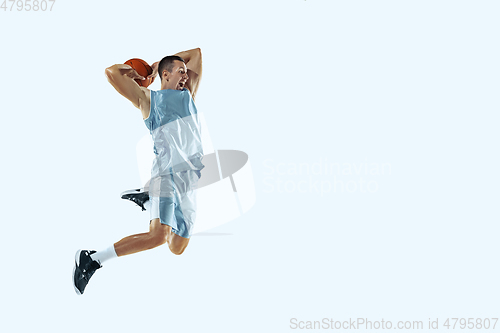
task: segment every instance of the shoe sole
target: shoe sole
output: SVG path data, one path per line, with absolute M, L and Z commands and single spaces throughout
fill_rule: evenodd
M 82 295 L 82 294 L 78 289 L 75 284 L 74 280 L 76 269 L 76 267 L 78 267 L 80 263 L 80 255 L 82 251 L 81 249 L 77 251 L 75 257 L 75 264 L 73 270 L 72 279 L 72 283 L 76 293 L 78 294 L 76 295 Z
M 140 194 L 145 192 L 144 189 L 141 188 L 141 189 L 128 190 L 121 193 L 120 196 L 123 197 L 124 195 L 131 194 Z

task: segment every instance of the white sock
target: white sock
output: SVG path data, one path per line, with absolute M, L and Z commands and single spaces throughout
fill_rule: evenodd
M 146 211 L 150 212 L 151 210 L 151 200 L 149 200 L 144 203 L 144 207 L 146 210 Z
M 104 250 L 100 251 L 98 251 L 90 256 L 93 260 L 97 261 L 101 264 L 107 260 L 117 257 L 117 255 L 115 251 L 114 245 Z

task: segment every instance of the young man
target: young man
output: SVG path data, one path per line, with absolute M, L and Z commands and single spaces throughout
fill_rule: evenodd
M 195 192 L 200 175 L 200 170 L 204 167 L 201 161 L 203 154 L 201 139 L 201 131 L 194 100 L 202 74 L 202 63 L 201 50 L 197 48 L 166 57 L 152 65 L 153 73 L 147 78 L 154 77 L 159 74 L 161 82 L 161 91 L 152 91 L 138 85 L 133 79 L 146 80 L 131 67 L 123 64 L 114 65 L 104 70 L 108 80 L 119 93 L 129 100 L 141 111 L 143 119 L 153 138 L 155 156 L 149 188 L 145 189 L 149 192 L 148 209 L 151 213 L 149 232 L 126 237 L 102 251 L 79 250 L 76 255 L 73 275 L 75 291 L 79 294 L 83 293 L 92 275 L 106 260 L 154 248 L 167 243 L 172 253 L 179 255 L 183 253 L 189 242 L 195 219 L 196 207 Z

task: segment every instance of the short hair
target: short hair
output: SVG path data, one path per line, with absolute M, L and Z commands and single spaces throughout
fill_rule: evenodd
M 174 65 L 174 61 L 177 60 L 182 62 L 185 63 L 184 59 L 180 57 L 175 55 L 170 55 L 172 56 L 167 56 L 162 59 L 159 63 L 158 68 L 158 73 L 160 77 L 160 80 L 162 80 L 162 74 L 164 70 L 166 70 L 171 73 Z

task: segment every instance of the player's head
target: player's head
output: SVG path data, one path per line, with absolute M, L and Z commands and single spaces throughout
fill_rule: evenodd
M 161 89 L 169 89 L 182 90 L 184 87 L 188 79 L 187 70 L 184 60 L 181 57 L 173 55 L 175 56 L 167 56 L 163 58 L 160 62 L 158 66 L 158 75 L 160 76 L 161 84 Z

